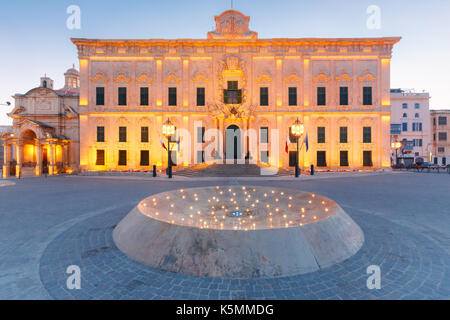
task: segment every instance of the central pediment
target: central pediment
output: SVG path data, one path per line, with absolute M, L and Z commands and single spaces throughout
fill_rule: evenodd
M 208 33 L 208 39 L 255 39 L 259 36 L 257 33 L 249 30 L 249 25 L 250 17 L 245 15 L 240 12 L 233 10 L 229 10 L 224 12 L 219 16 L 215 16 L 216 28 L 214 31 Z

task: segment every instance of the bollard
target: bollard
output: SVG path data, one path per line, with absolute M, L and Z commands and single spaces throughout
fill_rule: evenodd
M 153 177 L 156 177 L 157 176 L 156 165 L 153 165 Z
M 314 175 L 314 165 L 311 165 L 311 175 Z

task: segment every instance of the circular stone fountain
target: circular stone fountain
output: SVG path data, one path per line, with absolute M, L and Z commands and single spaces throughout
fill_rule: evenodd
M 118 248 L 131 258 L 158 269 L 194 276 L 215 277 L 240 279 L 261 278 L 270 278 L 303 274 L 325 268 L 349 258 L 360 249 L 364 241 L 363 233 L 357 224 L 333 201 L 320 195 L 289 189 L 243 186 L 218 186 L 180 190 L 157 194 L 144 200 L 126 216 L 114 230 L 113 237 Z

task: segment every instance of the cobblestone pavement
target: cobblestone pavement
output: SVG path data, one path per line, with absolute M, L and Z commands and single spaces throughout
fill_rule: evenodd
M 365 232 L 365 244 L 356 255 L 337 265 L 306 275 L 264 280 L 229 280 L 191 277 L 157 270 L 131 260 L 116 248 L 112 240 L 112 229 L 140 200 L 152 194 L 173 189 L 212 185 L 247 184 L 231 178 L 227 181 L 187 181 L 179 182 L 65 177 L 22 180 L 12 187 L 4 188 L 0 191 L 0 298 L 57 299 L 379 299 L 450 299 L 450 180 L 447 175 L 407 173 L 393 173 L 382 175 L 303 181 L 299 182 L 273 181 L 268 182 L 251 180 L 247 185 L 263 185 L 287 187 L 318 193 L 337 201 Z M 366 269 L 369 265 L 379 265 L 381 269 L 381 290 L 368 290 L 366 284 L 367 276 Z M 68 290 L 66 268 L 71 265 L 78 265 L 81 269 L 81 290 Z

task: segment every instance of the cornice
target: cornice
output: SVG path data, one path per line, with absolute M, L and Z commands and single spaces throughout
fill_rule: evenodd
M 120 57 L 126 56 L 147 57 L 164 56 L 168 54 L 185 55 L 205 54 L 221 52 L 232 50 L 243 53 L 258 53 L 265 50 L 284 56 L 291 54 L 308 54 L 323 55 L 336 54 L 343 55 L 350 54 L 368 55 L 376 53 L 377 55 L 390 58 L 393 46 L 400 41 L 401 37 L 383 37 L 381 38 L 283 38 L 261 39 L 149 39 L 99 39 L 71 38 L 72 42 L 77 46 L 80 57 L 97 56 L 95 57 L 109 56 Z

